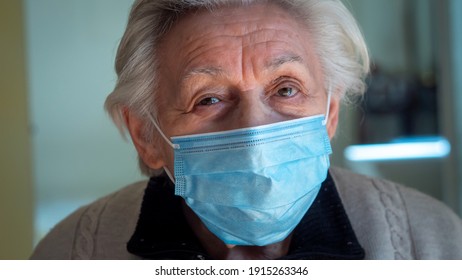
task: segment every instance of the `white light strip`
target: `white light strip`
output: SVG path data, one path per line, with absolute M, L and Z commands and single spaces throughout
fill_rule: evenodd
M 450 143 L 445 138 L 439 137 L 431 141 L 427 141 L 417 142 L 415 141 L 381 144 L 353 145 L 346 148 L 344 152 L 345 158 L 350 161 L 379 161 L 402 160 L 416 159 L 435 158 L 442 158 L 449 155 L 451 148 Z

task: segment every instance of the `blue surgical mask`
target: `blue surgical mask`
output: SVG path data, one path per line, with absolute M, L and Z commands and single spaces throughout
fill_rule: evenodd
M 263 246 L 284 240 L 293 230 L 301 220 L 314 201 L 322 183 L 326 178 L 329 166 L 330 142 L 326 128 L 327 112 L 326 116 L 318 115 L 254 127 L 219 132 L 173 137 L 169 140 L 162 132 L 154 120 L 155 125 L 164 138 L 174 149 L 174 172 L 175 194 L 184 198 L 185 202 L 198 216 L 210 231 L 227 244 L 236 245 L 252 245 Z M 171 178 L 171 173 L 166 169 Z

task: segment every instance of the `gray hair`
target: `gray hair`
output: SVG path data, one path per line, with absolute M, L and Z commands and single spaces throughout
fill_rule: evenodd
M 321 63 L 325 77 L 324 81 L 326 92 L 329 86 L 344 100 L 352 96 L 362 95 L 365 90 L 365 78 L 369 71 L 369 58 L 367 48 L 360 30 L 354 18 L 340 0 L 186 0 L 137 0 L 132 7 L 126 29 L 119 46 L 116 57 L 115 68 L 118 78 L 115 88 L 105 101 L 105 107 L 122 134 L 125 135 L 126 128 L 122 112 L 126 108 L 145 120 L 144 134 L 146 139 L 152 140 L 152 133 L 155 129 L 147 116 L 151 114 L 156 117 L 156 96 L 158 80 L 158 65 L 157 48 L 162 38 L 181 17 L 191 11 L 202 9 L 212 10 L 224 6 L 243 6 L 258 3 L 273 3 L 304 20 L 315 41 L 314 46 Z M 157 174 L 157 170 L 150 170 L 140 158 L 139 163 L 142 172 L 147 175 Z

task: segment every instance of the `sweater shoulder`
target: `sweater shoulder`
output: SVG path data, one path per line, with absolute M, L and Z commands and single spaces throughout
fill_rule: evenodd
M 462 221 L 456 214 L 440 201 L 416 190 L 387 180 L 369 177 L 353 173 L 344 169 L 332 168 L 331 172 L 348 215 L 359 240 L 365 248 L 367 258 L 390 259 L 462 259 Z
M 135 228 L 139 213 L 143 196 L 147 183 L 146 181 L 141 181 L 130 185 L 99 199 L 92 203 L 80 208 L 58 223 L 39 243 L 34 250 L 31 259 L 128 259 L 135 257 L 127 252 L 126 245 Z

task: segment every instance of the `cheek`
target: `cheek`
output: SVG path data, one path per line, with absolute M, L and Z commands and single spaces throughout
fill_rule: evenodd
M 218 119 L 222 121 L 217 121 L 216 117 L 220 113 L 215 111 L 214 114 L 198 115 L 200 114 L 182 114 L 176 117 L 173 121 L 169 122 L 168 126 L 170 129 L 166 132 L 169 137 L 178 136 L 182 136 L 203 133 L 216 131 L 223 130 L 223 122 L 226 118 L 222 117 Z M 218 124 L 218 127 L 215 126 Z
M 158 143 L 155 148 L 156 149 L 158 150 L 158 155 L 159 159 L 161 159 L 163 163 L 163 166 L 165 166 L 173 173 L 174 168 L 173 170 L 174 154 L 173 149 L 169 144 L 165 143 L 165 140 L 161 139 L 156 143 Z

